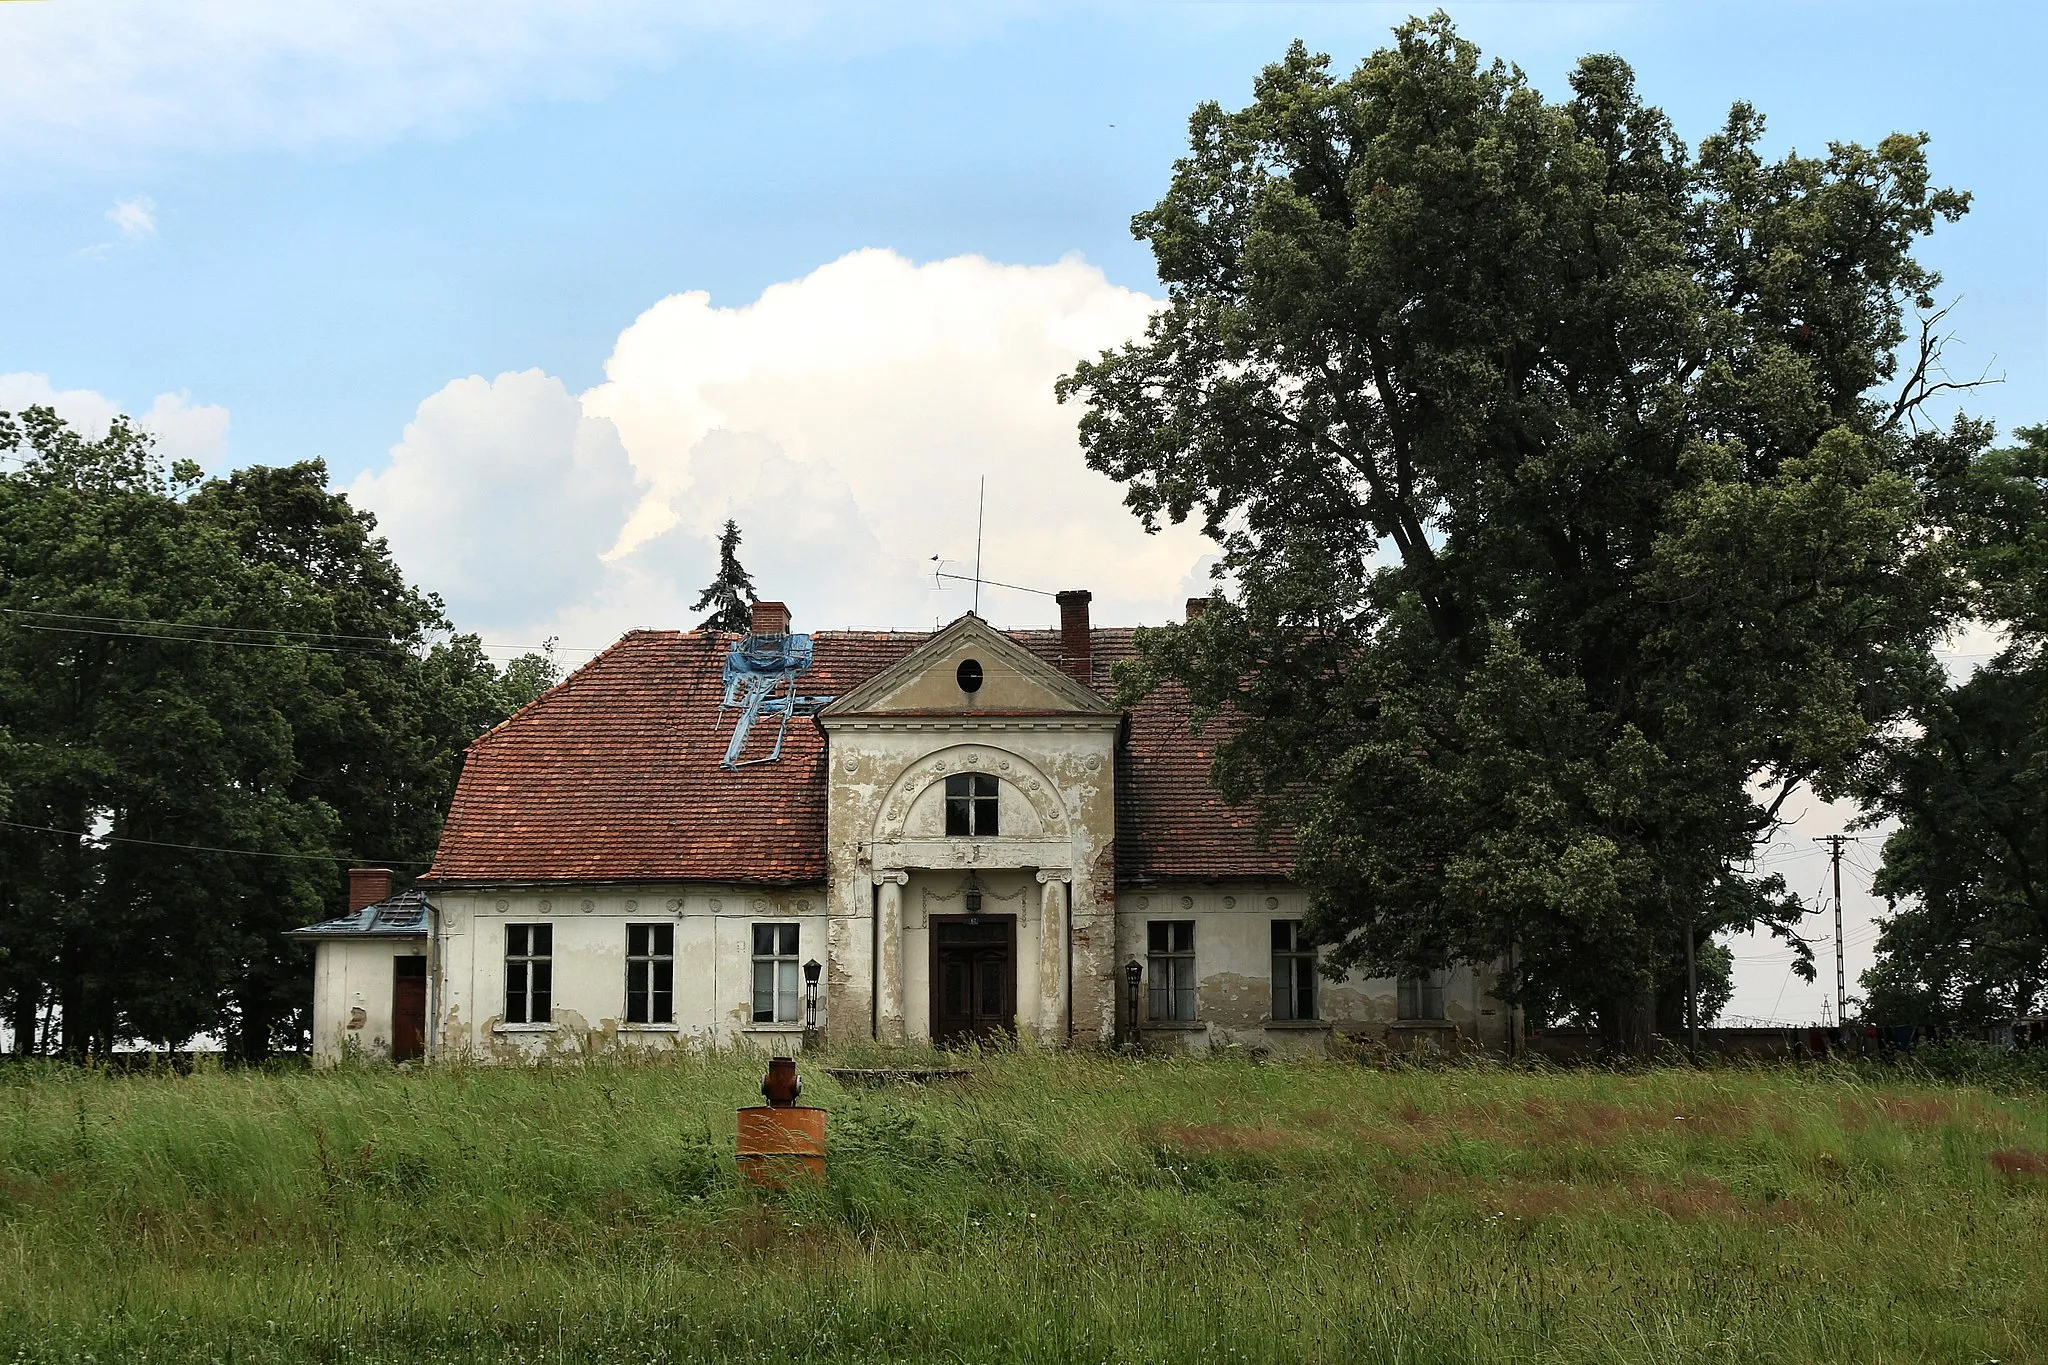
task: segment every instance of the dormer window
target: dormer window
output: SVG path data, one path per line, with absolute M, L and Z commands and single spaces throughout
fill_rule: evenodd
M 995 837 L 998 832 L 998 779 L 988 774 L 969 773 L 952 775 L 946 778 L 946 832 L 949 837 Z

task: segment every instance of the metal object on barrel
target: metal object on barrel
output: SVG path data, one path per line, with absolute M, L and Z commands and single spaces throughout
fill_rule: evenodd
M 774 1057 L 761 1084 L 766 1104 L 737 1110 L 736 1165 L 742 1179 L 760 1189 L 779 1190 L 796 1183 L 824 1183 L 828 1110 L 797 1105 L 802 1088 L 792 1057 Z

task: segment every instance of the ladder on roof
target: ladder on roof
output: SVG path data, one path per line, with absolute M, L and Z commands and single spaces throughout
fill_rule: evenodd
M 729 770 L 778 760 L 791 716 L 812 715 L 835 699 L 829 696 L 809 696 L 796 693 L 796 676 L 809 669 L 813 656 L 813 639 L 805 634 L 751 634 L 736 642 L 727 655 L 723 672 L 724 691 L 719 713 L 734 707 L 740 711 L 720 767 Z M 770 753 L 750 760 L 741 758 L 755 724 L 763 715 L 777 720 L 776 736 Z

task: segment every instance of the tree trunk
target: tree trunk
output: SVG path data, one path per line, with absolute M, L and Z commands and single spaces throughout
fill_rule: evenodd
M 1646 985 L 1637 990 L 1616 996 L 1601 1016 L 1601 1030 L 1606 1046 L 1613 1051 L 1633 1056 L 1648 1056 L 1653 1049 L 1655 1033 L 1656 999 L 1653 987 Z
M 13 1037 L 13 1054 L 18 1057 L 35 1056 L 38 1039 L 38 1021 L 42 993 L 39 986 L 25 984 L 15 992 L 9 1003 L 8 1018 Z
M 61 1054 L 72 1062 L 83 1062 L 88 1049 L 90 1026 L 86 1011 L 84 981 L 67 956 L 61 968 L 57 992 L 58 1022 Z
M 259 1064 L 269 1057 L 273 1023 L 269 993 L 260 981 L 246 981 L 240 1002 L 236 1047 L 240 1060 L 247 1065 Z

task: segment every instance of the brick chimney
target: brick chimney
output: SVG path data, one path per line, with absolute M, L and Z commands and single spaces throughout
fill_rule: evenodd
M 751 632 L 758 635 L 790 633 L 791 618 L 788 606 L 784 602 L 763 600 L 752 603 Z
M 1092 683 L 1092 640 L 1089 605 L 1093 594 L 1085 590 L 1068 590 L 1055 594 L 1061 617 L 1061 653 L 1064 669 L 1084 685 Z
M 1185 603 L 1185 620 L 1191 622 L 1195 620 L 1203 614 L 1210 602 L 1209 597 L 1189 597 Z
M 391 869 L 359 867 L 348 869 L 348 907 L 351 914 L 389 898 L 392 890 L 393 873 Z

